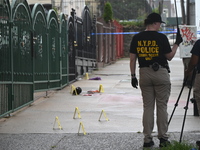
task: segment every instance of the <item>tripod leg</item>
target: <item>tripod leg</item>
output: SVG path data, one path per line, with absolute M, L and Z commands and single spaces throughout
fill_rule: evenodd
M 174 106 L 174 108 L 170 117 L 169 121 L 168 122 L 168 126 L 170 123 L 176 108 L 178 105 L 178 103 L 182 94 L 184 88 L 187 82 L 187 76 L 186 79 L 185 79 L 180 92 L 177 100 Z
M 187 100 L 185 108 L 184 106 L 185 112 L 183 121 L 182 128 L 179 142 L 181 143 L 182 139 L 183 132 L 185 123 L 186 116 L 188 108 L 188 106 L 190 98 L 191 91 L 192 89 L 193 81 L 195 78 L 196 73 L 196 69 L 194 69 L 193 72 L 191 81 L 189 89 L 188 97 Z
M 186 116 L 188 108 L 188 107 L 190 96 L 191 91 L 192 87 L 190 87 L 187 100 L 186 105 L 184 108 L 185 110 L 184 118 L 183 121 L 181 133 L 179 142 L 181 143 L 183 131 L 185 123 Z

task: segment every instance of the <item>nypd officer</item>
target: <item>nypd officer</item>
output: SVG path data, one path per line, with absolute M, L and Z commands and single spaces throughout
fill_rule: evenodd
M 143 147 L 150 147 L 154 145 L 152 136 L 152 132 L 154 127 L 154 109 L 156 104 L 156 110 L 158 133 L 158 138 L 160 141 L 160 147 L 163 147 L 170 143 L 168 140 L 167 130 L 168 132 L 168 120 L 167 105 L 170 94 L 171 86 L 168 63 L 174 56 L 180 43 L 182 42 L 182 38 L 178 29 L 176 40 L 172 48 L 170 46 L 169 42 L 167 38 L 164 34 L 158 32 L 160 26 L 163 22 L 160 15 L 156 13 L 152 13 L 147 16 L 144 22 L 145 27 L 146 25 L 146 30 L 139 33 L 133 36 L 130 46 L 130 63 L 131 79 L 131 83 L 134 88 L 137 88 L 138 84 L 138 81 L 135 74 L 136 70 L 136 61 L 138 58 L 139 68 L 139 84 L 141 89 L 143 100 L 143 125 L 144 143 Z

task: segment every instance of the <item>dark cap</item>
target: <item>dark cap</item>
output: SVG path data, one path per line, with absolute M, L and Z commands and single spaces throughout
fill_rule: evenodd
M 148 19 L 149 19 L 154 22 L 155 22 L 166 23 L 164 22 L 163 22 L 161 16 L 157 13 L 152 13 L 148 15 L 147 18 Z

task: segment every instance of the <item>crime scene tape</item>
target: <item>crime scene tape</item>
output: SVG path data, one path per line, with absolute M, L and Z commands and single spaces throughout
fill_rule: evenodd
M 111 32 L 109 33 L 91 33 L 91 35 L 104 35 L 117 34 L 136 34 L 140 32 L 112 32 L 114 33 Z M 164 34 L 169 33 L 175 33 L 178 31 L 158 31 L 161 33 L 166 33 Z
M 140 32 L 112 32 L 114 33 L 111 32 L 109 33 L 91 33 L 91 35 L 107 35 L 114 34 L 112 35 L 123 34 L 136 34 Z M 173 31 L 159 31 L 159 33 L 168 34 L 173 33 L 177 33 L 177 31 L 175 30 Z M 197 31 L 197 34 L 200 34 L 200 31 Z

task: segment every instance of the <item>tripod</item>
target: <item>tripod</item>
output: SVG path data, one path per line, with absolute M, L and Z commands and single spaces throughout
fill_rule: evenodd
M 184 108 L 185 110 L 183 122 L 181 132 L 179 143 L 180 142 L 181 144 L 183 132 L 186 118 L 186 116 L 188 108 L 190 97 L 191 92 L 194 79 L 195 79 L 196 72 L 196 68 L 194 68 L 192 75 L 192 76 L 189 89 L 187 100 L 186 105 Z M 184 80 L 184 83 L 183 84 L 177 100 L 174 106 L 174 108 L 171 115 L 169 120 L 168 123 L 168 127 L 170 123 L 176 108 L 178 105 L 178 103 L 182 94 L 184 88 L 188 79 L 188 75 Z

